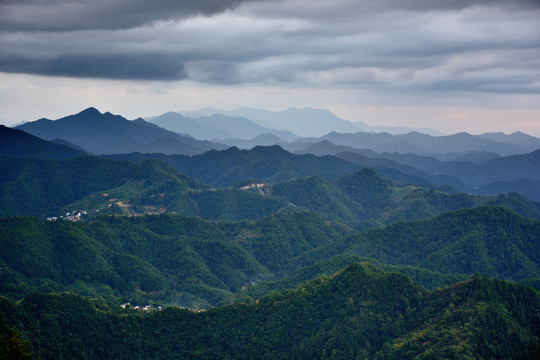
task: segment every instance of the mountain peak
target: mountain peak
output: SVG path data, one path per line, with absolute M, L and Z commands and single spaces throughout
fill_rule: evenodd
M 93 107 L 90 107 L 86 109 L 77 114 L 78 115 L 101 115 L 101 113 L 97 109 Z

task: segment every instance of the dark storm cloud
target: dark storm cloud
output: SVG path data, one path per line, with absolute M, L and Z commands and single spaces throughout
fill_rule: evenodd
M 139 26 L 158 20 L 167 20 L 183 18 L 196 14 L 212 14 L 226 10 L 239 4 L 242 0 L 154 0 L 150 1 L 142 0 L 37 0 L 0 0 L 0 31 L 65 31 L 87 29 L 125 29 Z
M 4 58 L 0 57 L 0 69 L 5 72 L 16 73 L 25 73 L 52 76 L 58 76 L 88 78 L 127 79 L 150 80 L 180 80 L 187 77 L 183 63 L 179 56 L 159 54 L 139 54 L 135 56 L 122 54 L 108 55 L 91 55 L 63 55 L 47 61 L 40 59 L 9 57 Z
M 174 80 L 185 79 L 203 83 L 230 84 L 252 83 L 331 87 L 335 86 L 422 91 L 444 90 L 518 93 L 523 92 L 540 92 L 540 0 L 492 1 L 451 0 L 447 1 L 419 0 L 350 0 L 316 1 L 311 0 L 173 1 L 97 0 L 93 1 L 59 0 L 0 0 L 0 50 L 0 71 L 58 76 L 116 79 Z

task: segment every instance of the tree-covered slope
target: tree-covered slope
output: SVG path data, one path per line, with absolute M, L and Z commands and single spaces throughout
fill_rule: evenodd
M 15 295 L 40 287 L 45 291 L 68 289 L 89 295 L 103 295 L 126 299 L 142 299 L 193 307 L 207 307 L 222 300 L 243 287 L 284 273 L 282 266 L 288 259 L 336 241 L 351 231 L 340 226 L 328 224 L 313 213 L 302 212 L 272 216 L 256 221 L 245 221 L 234 223 L 215 223 L 192 217 L 168 215 L 137 217 L 102 217 L 90 222 L 49 221 L 28 217 L 9 217 L 0 219 L 0 245 L 3 250 L 0 256 L 1 273 L 4 280 L 4 294 Z
M 442 214 L 431 219 L 395 223 L 381 229 L 371 229 L 348 240 L 349 246 L 347 251 L 363 256 L 376 259 L 383 263 L 416 266 L 446 273 L 472 274 L 477 273 L 494 277 L 512 280 L 521 280 L 540 277 L 540 222 L 526 219 L 505 208 L 489 206 L 454 211 Z
M 92 157 L 84 157 L 61 161 L 26 158 L 22 159 L 3 157 L 0 160 L 0 216 L 15 215 L 31 215 L 48 216 L 57 215 L 61 208 L 90 194 L 97 191 L 113 188 L 122 184 L 138 168 L 134 163 L 113 161 Z
M 262 193 L 270 197 L 283 198 L 295 205 L 317 212 L 329 219 L 343 222 L 358 229 L 391 223 L 398 220 L 405 220 L 429 218 L 443 212 L 483 205 L 505 206 L 528 218 L 535 219 L 540 219 L 540 205 L 514 193 L 496 196 L 483 196 L 460 193 L 451 193 L 410 185 L 402 185 L 396 184 L 372 169 L 366 168 L 358 172 L 340 178 L 333 182 L 318 176 L 307 177 L 274 184 L 262 183 L 256 180 L 242 184 L 253 192 Z
M 117 161 L 93 157 L 84 157 L 62 161 L 33 159 L 29 158 L 21 159 L 2 157 L 0 161 L 0 216 L 18 215 L 57 216 L 68 211 L 85 211 L 89 217 L 99 213 L 134 215 L 169 212 L 223 220 L 254 219 L 291 206 L 286 200 L 269 198 L 257 194 L 236 189 L 222 189 L 216 190 L 196 180 L 178 173 L 165 163 L 155 160 L 148 160 L 138 164 L 125 161 Z
M 100 302 L 92 302 L 72 294 L 50 295 L 32 294 L 19 303 L 0 298 L 0 324 L 2 333 L 12 332 L 30 340 L 34 354 L 44 359 L 62 358 L 115 359 L 169 359 L 173 358 L 206 359 L 226 358 L 231 359 L 327 359 L 420 359 L 443 358 L 461 359 L 494 358 L 533 359 L 538 355 L 539 343 L 537 336 L 540 330 L 540 296 L 535 291 L 497 280 L 491 280 L 480 277 L 439 290 L 426 291 L 401 274 L 385 272 L 367 263 L 356 263 L 333 276 L 317 279 L 292 290 L 276 293 L 251 303 L 242 303 L 198 313 L 172 308 L 149 312 L 126 310 Z
M 230 186 L 250 178 L 259 179 L 274 183 L 307 176 L 318 175 L 331 180 L 358 170 L 359 166 L 331 156 L 318 157 L 313 155 L 297 155 L 289 153 L 278 146 L 263 147 L 258 146 L 250 150 L 240 150 L 234 147 L 220 151 L 212 150 L 200 155 L 190 156 L 154 154 L 125 154 L 108 156 L 115 159 L 139 162 L 149 158 L 156 158 L 166 162 L 178 171 L 215 187 L 223 187 Z

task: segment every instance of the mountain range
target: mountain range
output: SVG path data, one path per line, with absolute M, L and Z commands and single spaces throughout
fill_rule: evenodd
M 462 134 L 439 138 L 418 134 L 409 134 L 394 136 L 387 134 L 343 134 L 331 133 L 326 136 L 334 141 L 346 139 L 351 142 L 359 137 L 371 136 L 391 142 L 399 138 L 401 147 L 410 148 L 407 141 L 419 140 L 418 144 L 424 143 L 429 149 L 438 140 L 441 148 L 455 146 L 472 151 L 445 155 L 443 161 L 437 154 L 421 155 L 409 153 L 385 152 L 379 153 L 369 149 L 358 149 L 349 145 L 336 145 L 327 139 L 314 143 L 301 140 L 286 142 L 271 134 L 259 135 L 251 140 L 221 140 L 227 144 L 242 142 L 249 147 L 258 143 L 269 144 L 278 142 L 285 148 L 301 148 L 295 152 L 305 157 L 296 159 L 275 147 L 264 151 L 256 145 L 250 154 L 243 151 L 210 152 L 199 157 L 184 157 L 171 154 L 200 155 L 207 149 L 225 149 L 228 145 L 199 140 L 171 132 L 141 119 L 130 121 L 120 116 L 108 113 L 102 114 L 95 109 L 91 108 L 77 114 L 54 121 L 44 119 L 18 126 L 46 139 L 55 138 L 47 147 L 52 148 L 64 145 L 73 148 L 54 154 L 43 150 L 41 157 L 65 158 L 82 155 L 84 151 L 99 153 L 124 153 L 134 151 L 155 154 L 144 158 L 161 158 L 179 171 L 195 177 L 214 186 L 228 186 L 251 177 L 273 182 L 315 174 L 334 179 L 363 167 L 372 167 L 396 180 L 422 186 L 441 188 L 448 185 L 460 191 L 481 194 L 495 194 L 516 191 L 534 200 L 540 200 L 537 188 L 540 184 L 540 172 L 538 152 L 503 157 L 493 152 L 471 150 L 475 139 L 515 150 L 520 142 L 522 147 L 534 147 L 540 140 L 523 134 L 484 134 L 485 137 Z M 7 136 L 3 149 L 12 149 L 8 154 L 22 156 L 29 153 L 14 147 L 14 139 L 22 139 L 20 134 Z M 37 138 L 26 137 L 27 146 L 39 147 Z M 318 155 L 319 160 L 306 163 L 308 154 Z M 261 127 L 246 119 L 236 118 L 242 124 L 252 124 L 255 128 Z M 347 162 L 337 160 L 323 155 L 333 155 Z M 223 125 L 228 119 L 219 118 L 218 122 Z M 128 156 L 132 161 L 138 156 Z M 493 143 L 507 139 L 505 143 Z M 165 157 L 159 153 L 173 156 Z M 466 143 L 472 144 L 468 149 Z
M 0 358 L 130 359 L 213 358 L 248 359 L 435 359 L 538 358 L 540 322 L 540 203 L 534 201 L 540 187 L 540 140 L 521 133 L 437 136 L 409 132 L 401 135 L 363 133 L 346 127 L 356 125 L 316 109 L 290 109 L 281 113 L 246 109 L 234 114 L 165 114 L 159 118 L 130 120 L 91 108 L 55 121 L 43 119 L 14 128 L 0 128 Z M 312 118 L 312 138 L 297 138 L 295 134 Z M 194 130 L 211 135 L 212 141 L 192 138 Z M 325 123 L 343 131 L 319 134 Z M 290 126 L 296 116 L 302 125 L 293 132 Z M 187 131 L 164 129 L 180 123 Z
M 262 109 L 244 108 L 228 111 L 208 107 L 208 108 L 192 111 L 180 111 L 183 115 L 194 118 L 216 114 L 234 117 L 243 117 L 251 120 L 264 127 L 286 130 L 305 137 L 314 136 L 321 136 L 332 131 L 343 132 L 356 132 L 360 131 L 371 132 L 388 132 L 394 134 L 407 133 L 413 131 L 420 131 L 436 136 L 442 134 L 432 129 L 416 129 L 408 127 L 395 127 L 371 126 L 359 121 L 353 122 L 339 118 L 329 111 L 324 109 L 304 108 L 298 108 L 294 107 L 281 111 L 273 111 Z
M 198 140 L 188 136 L 182 136 L 147 122 L 141 118 L 130 121 L 119 115 L 114 115 L 110 113 L 100 113 L 96 108 L 89 108 L 79 113 L 55 120 L 42 119 L 17 126 L 16 128 L 46 140 L 61 139 L 74 144 L 93 154 L 108 154 L 138 151 L 152 153 L 152 152 L 192 154 L 202 153 L 210 149 L 222 149 L 226 146 Z
M 278 130 L 271 128 L 265 128 L 252 121 L 242 117 L 225 116 L 220 114 L 215 114 L 205 117 L 191 118 L 183 116 L 179 113 L 169 112 L 148 120 L 150 122 L 177 133 L 187 134 L 198 139 L 215 140 L 237 139 L 246 140 L 252 139 L 262 134 L 272 134 L 280 140 L 291 141 L 299 137 L 288 131 Z

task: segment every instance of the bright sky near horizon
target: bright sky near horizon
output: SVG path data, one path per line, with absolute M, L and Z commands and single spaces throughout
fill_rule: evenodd
M 135 0 L 106 0 L 86 1 L 64 0 L 0 0 L 0 124 L 11 125 L 44 117 L 54 119 L 76 113 L 90 106 L 131 118 L 158 115 L 168 111 L 193 110 L 210 106 L 229 110 L 240 107 L 249 107 L 282 110 L 292 106 L 324 108 L 347 120 L 364 122 L 370 125 L 428 127 L 447 133 L 466 131 L 474 134 L 491 131 L 524 132 L 540 138 L 540 0 L 462 0 L 439 1 L 425 0 L 346 0 L 324 1 L 300 0 L 203 0 L 199 1 L 157 0 L 148 3 Z

